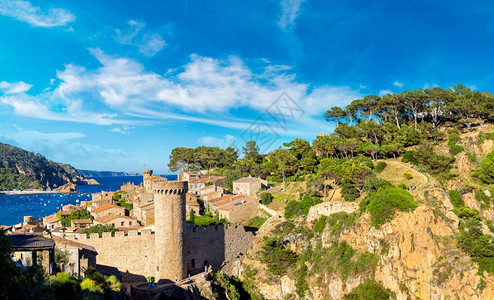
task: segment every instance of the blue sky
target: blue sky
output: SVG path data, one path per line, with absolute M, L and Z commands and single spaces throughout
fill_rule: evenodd
M 412 1 L 313 1 L 309 0 L 253 1 L 92 1 L 1 0 L 0 8 L 0 141 L 40 153 L 55 161 L 70 163 L 80 169 L 140 171 L 143 165 L 160 173 L 168 173 L 167 163 L 171 149 L 181 146 L 195 147 L 200 145 L 241 148 L 247 139 L 257 139 L 264 153 L 298 136 L 312 141 L 319 132 L 331 132 L 334 126 L 323 119 L 324 112 L 332 106 L 343 106 L 365 94 L 378 94 L 435 86 L 448 87 L 459 82 L 480 90 L 493 92 L 494 5 L 486 1 L 467 2 Z

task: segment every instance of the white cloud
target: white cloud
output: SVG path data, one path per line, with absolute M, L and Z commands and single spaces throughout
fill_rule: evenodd
M 40 27 L 50 27 L 63 26 L 75 20 L 76 16 L 69 11 L 61 8 L 51 8 L 47 10 L 42 10 L 40 7 L 34 6 L 28 1 L 16 0 L 2 0 L 0 3 L 0 14 L 14 18 L 20 21 L 28 22 L 31 26 Z
M 111 129 L 110 132 L 120 133 L 122 134 L 127 135 L 131 133 L 131 131 L 134 127 L 127 126 L 123 126 L 121 127 L 116 127 Z
M 399 87 L 403 87 L 404 85 L 405 84 L 397 80 L 393 82 L 393 85 Z
M 302 112 L 287 118 L 290 128 L 282 128 L 284 134 L 297 134 L 327 126 L 322 117 L 325 111 L 333 106 L 345 106 L 362 95 L 359 91 L 346 86 L 313 86 L 299 81 L 289 66 L 266 65 L 262 68 L 251 69 L 239 58 L 234 56 L 223 59 L 217 59 L 192 55 L 189 63 L 178 69 L 167 72 L 163 75 L 145 70 L 144 66 L 133 59 L 108 55 L 99 49 L 89 49 L 101 65 L 93 70 L 71 64 L 57 72 L 53 90 L 34 96 L 25 93 L 0 97 L 0 103 L 13 108 L 16 114 L 44 119 L 91 123 L 103 125 L 121 125 L 112 129 L 113 132 L 125 132 L 123 125 L 132 126 L 142 122 L 153 122 L 174 119 L 244 130 L 260 115 L 269 122 L 264 126 L 272 127 L 281 126 L 273 121 L 266 110 L 284 92 L 290 96 Z M 248 114 L 235 117 L 233 110 L 241 108 L 251 110 Z
M 278 22 L 278 24 L 283 30 L 288 31 L 293 29 L 295 25 L 295 21 L 298 16 L 300 12 L 300 8 L 302 4 L 306 0 L 281 0 L 280 2 L 282 14 Z
M 22 81 L 11 83 L 5 81 L 1 81 L 0 84 L 0 91 L 1 91 L 5 94 L 17 94 L 26 92 L 31 89 L 32 85 L 26 83 Z
M 132 45 L 137 47 L 139 52 L 146 56 L 151 57 L 155 55 L 165 47 L 166 43 L 160 34 L 156 32 L 152 33 L 143 33 L 144 28 L 145 30 L 146 24 L 135 20 L 130 20 L 127 24 L 129 25 L 128 29 L 123 31 L 124 30 L 116 29 L 115 31 L 116 35 L 115 40 L 119 43 L 127 45 Z
M 206 136 L 199 138 L 198 142 L 206 146 L 217 146 L 221 148 L 225 148 L 230 146 L 234 144 L 236 140 L 234 136 L 227 134 L 222 138 L 218 138 L 209 136 Z
M 387 94 L 393 94 L 393 92 L 391 90 L 387 89 L 383 90 L 380 90 L 378 95 L 382 97 L 383 96 Z
M 155 55 L 160 51 L 166 46 L 166 43 L 158 33 L 154 33 L 152 34 L 147 34 L 143 35 L 142 40 L 142 41 L 138 46 L 140 54 L 141 53 L 146 56 L 151 57 Z

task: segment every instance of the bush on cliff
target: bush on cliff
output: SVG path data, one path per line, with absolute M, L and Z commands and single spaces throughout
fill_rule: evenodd
M 474 172 L 474 176 L 478 177 L 481 181 L 487 184 L 491 184 L 494 183 L 494 151 L 493 149 L 483 160 L 481 166 L 478 170 Z
M 413 210 L 418 207 L 412 196 L 408 191 L 395 187 L 389 187 L 387 188 L 379 188 L 378 192 L 370 193 L 361 203 L 361 212 L 367 210 L 370 214 L 372 224 L 377 228 L 381 225 L 393 219 L 396 209 L 402 211 Z
M 385 300 L 394 298 L 395 294 L 390 290 L 384 287 L 373 279 L 367 279 L 366 281 L 360 284 L 349 293 L 344 296 L 344 300 Z
M 267 265 L 269 271 L 275 275 L 282 276 L 288 271 L 288 269 L 295 265 L 297 259 L 297 255 L 289 249 L 285 248 L 282 241 L 275 237 L 266 238 L 260 252 L 260 260 Z
M 463 200 L 461 196 L 457 190 L 450 190 L 448 192 L 450 199 L 451 202 L 454 207 L 455 208 L 457 209 L 464 206 L 465 205 Z

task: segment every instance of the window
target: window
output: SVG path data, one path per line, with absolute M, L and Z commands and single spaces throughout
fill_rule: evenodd
M 124 222 L 122 220 L 121 225 L 122 226 L 124 226 Z
M 133 225 L 132 224 L 131 220 L 130 222 L 129 220 L 129 226 Z

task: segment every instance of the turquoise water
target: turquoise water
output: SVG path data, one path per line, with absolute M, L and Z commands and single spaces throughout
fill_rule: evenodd
M 0 194 L 0 224 L 5 225 L 11 225 L 16 224 L 22 221 L 24 216 L 28 215 L 37 218 L 46 216 L 55 212 L 62 206 L 68 204 L 76 204 L 82 201 L 90 201 L 92 193 L 103 191 L 117 191 L 122 184 L 129 182 L 136 184 L 142 183 L 142 176 L 127 176 L 123 177 L 100 177 L 94 178 L 102 185 L 91 186 L 89 185 L 77 186 L 78 193 L 70 194 L 41 194 L 19 195 L 8 195 Z M 176 180 L 176 175 L 165 175 L 170 180 Z

